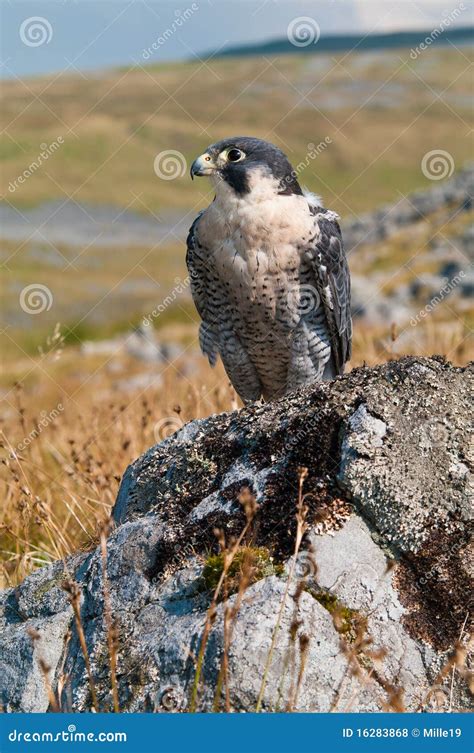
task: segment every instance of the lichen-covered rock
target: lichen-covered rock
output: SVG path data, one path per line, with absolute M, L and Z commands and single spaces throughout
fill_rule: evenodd
M 101 549 L 44 568 L 0 596 L 0 682 L 2 703 L 7 711 L 41 711 L 49 707 L 45 671 L 62 709 L 85 710 L 92 708 L 91 685 L 74 615 L 61 581 L 74 579 L 79 588 L 81 616 L 93 684 L 101 711 L 112 707 L 107 600 L 110 606 L 117 649 L 117 678 L 120 709 L 130 711 L 209 710 L 228 707 L 236 711 L 266 710 L 339 711 L 463 709 L 469 705 L 465 668 L 469 622 L 467 601 L 472 575 L 472 551 L 469 538 L 472 509 L 470 420 L 472 385 L 472 369 L 456 368 L 440 358 L 407 358 L 374 368 L 360 368 L 330 383 L 318 384 L 274 402 L 193 422 L 140 457 L 125 473 L 113 513 L 115 528 L 107 540 L 107 583 Z M 258 505 L 244 546 L 270 558 L 268 568 L 214 604 L 203 570 L 211 553 L 217 551 L 216 528 L 229 540 L 239 536 L 247 522 L 239 497 L 248 488 Z M 296 511 L 302 467 L 307 469 L 303 487 L 307 529 L 295 559 Z

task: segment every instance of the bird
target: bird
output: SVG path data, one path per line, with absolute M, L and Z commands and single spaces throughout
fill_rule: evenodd
M 200 318 L 199 338 L 201 350 L 213 367 L 220 356 L 229 379 L 245 405 L 261 400 L 271 402 L 313 382 L 330 380 L 341 374 L 351 355 L 352 328 L 350 309 L 350 277 L 337 213 L 322 206 L 319 198 L 301 188 L 297 173 L 282 150 L 265 140 L 246 135 L 219 140 L 193 161 L 190 170 L 191 177 L 209 176 L 215 199 L 194 219 L 187 238 L 186 262 L 192 296 Z

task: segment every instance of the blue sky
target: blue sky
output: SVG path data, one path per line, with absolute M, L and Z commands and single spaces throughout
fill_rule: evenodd
M 108 66 L 132 64 L 135 59 L 144 62 L 144 52 L 168 30 L 167 39 L 148 57 L 148 62 L 159 62 L 199 56 L 227 45 L 285 37 L 288 25 L 295 17 L 308 16 L 317 22 L 322 34 L 348 32 L 372 32 L 416 28 L 435 28 L 448 13 L 457 8 L 456 25 L 473 23 L 473 0 L 328 0 L 194 0 L 100 0 L 0 0 L 1 18 L 1 73 L 3 77 L 36 75 L 64 70 L 99 70 Z M 35 46 L 26 45 L 19 34 L 23 23 L 34 17 L 45 19 L 48 42 Z M 176 20 L 187 12 L 188 18 L 177 28 Z

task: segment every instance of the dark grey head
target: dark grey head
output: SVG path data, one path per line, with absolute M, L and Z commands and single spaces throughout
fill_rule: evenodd
M 243 195 L 249 192 L 251 183 L 251 172 L 259 170 L 278 181 L 278 194 L 303 194 L 296 178 L 296 174 L 284 153 L 276 146 L 263 140 L 251 137 L 238 136 L 222 140 L 208 147 L 205 153 L 198 157 L 191 166 L 191 179 L 195 176 L 215 176 L 226 182 L 238 195 Z

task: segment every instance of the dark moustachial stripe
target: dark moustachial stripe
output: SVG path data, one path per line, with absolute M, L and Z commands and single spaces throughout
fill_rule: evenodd
M 234 164 L 236 165 L 230 164 L 222 170 L 222 177 L 227 184 L 231 186 L 236 193 L 241 196 L 246 194 L 250 191 L 249 186 L 247 170 L 244 165 Z

